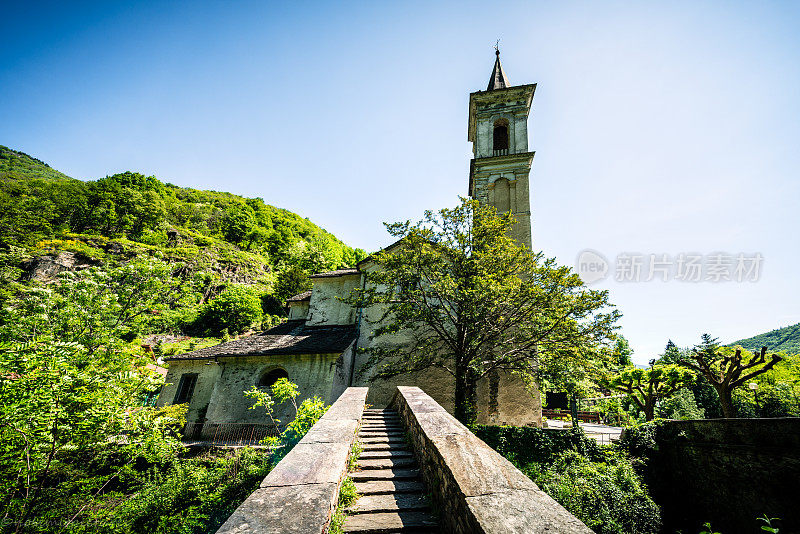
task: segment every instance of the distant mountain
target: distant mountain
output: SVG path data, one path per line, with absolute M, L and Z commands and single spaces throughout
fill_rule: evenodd
M 774 352 L 784 351 L 790 354 L 800 354 L 800 323 L 794 325 L 781 328 L 732 343 L 731 345 L 740 345 L 746 349 L 754 351 L 766 346 L 769 352 Z

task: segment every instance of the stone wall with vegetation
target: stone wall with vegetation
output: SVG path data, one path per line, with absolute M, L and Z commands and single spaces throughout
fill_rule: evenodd
M 710 522 L 715 532 L 758 532 L 762 523 L 756 519 L 764 515 L 780 518 L 775 524 L 783 532 L 800 532 L 800 510 L 797 505 L 798 483 L 800 479 L 800 418 L 778 418 L 773 419 L 726 419 L 658 422 L 627 431 L 621 443 L 638 456 L 646 458 L 645 476 L 654 499 L 662 508 L 665 527 L 694 533 L 706 522 Z
M 391 405 L 399 412 L 407 431 L 424 479 L 431 492 L 436 506 L 442 512 L 441 520 L 448 532 L 460 534 L 544 532 L 559 533 L 592 533 L 590 529 L 537 487 L 531 480 L 477 437 L 419 388 L 400 386 Z
M 340 485 L 346 473 L 348 457 L 364 410 L 367 388 L 352 387 L 346 390 L 294 448 L 276 465 L 257 490 L 246 499 L 217 532 L 221 534 L 245 533 L 278 534 L 322 534 L 327 528 L 336 505 Z

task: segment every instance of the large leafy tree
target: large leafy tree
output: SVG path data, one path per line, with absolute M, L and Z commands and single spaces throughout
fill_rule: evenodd
M 708 381 L 718 394 L 724 418 L 732 418 L 736 416 L 732 397 L 734 389 L 773 368 L 783 357 L 773 353 L 767 360 L 767 347 L 763 347 L 760 351 L 753 352 L 749 357 L 743 356 L 741 348 L 720 347 L 717 339 L 708 334 L 703 334 L 701 344 L 697 345 L 692 352 L 681 360 L 681 365 L 697 371 Z
M 653 420 L 657 403 L 670 397 L 687 384 L 692 378 L 691 372 L 675 364 L 656 365 L 648 369 L 643 369 L 632 367 L 626 367 L 606 382 L 607 387 L 627 394 L 644 413 L 647 421 Z
M 455 412 L 460 421 L 473 422 L 477 381 L 493 372 L 512 372 L 527 381 L 543 379 L 560 382 L 565 374 L 578 373 L 589 364 L 599 345 L 607 343 L 619 314 L 609 306 L 607 292 L 587 289 L 570 269 L 514 243 L 508 234 L 514 222 L 510 214 L 498 216 L 493 208 L 482 206 L 475 200 L 463 199 L 457 208 L 425 213 L 425 219 L 415 224 L 408 222 L 387 225 L 390 234 L 399 239 L 398 244 L 373 256 L 374 269 L 368 269 L 366 286 L 352 294 L 351 303 L 375 309 L 378 316 L 373 336 L 376 340 L 364 370 L 374 369 L 372 380 L 433 368 L 444 369 L 455 378 Z M 403 337 L 404 342 L 397 343 L 397 333 Z
M 179 305 L 182 283 L 169 266 L 159 261 L 141 260 L 110 270 L 89 269 L 80 273 L 64 273 L 58 281 L 43 288 L 30 288 L 17 298 L 8 301 L 0 316 L 0 496 L 0 512 L 22 529 L 35 508 L 43 503 L 42 497 L 51 471 L 64 453 L 77 454 L 110 442 L 136 446 L 143 432 L 152 434 L 153 424 L 143 424 L 135 409 L 143 392 L 151 390 L 160 378 L 147 369 L 147 361 L 140 352 L 121 340 L 143 329 L 171 305 Z

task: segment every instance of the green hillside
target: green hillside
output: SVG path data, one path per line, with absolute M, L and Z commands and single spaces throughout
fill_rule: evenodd
M 201 320 L 211 301 L 226 291 L 230 302 L 247 302 L 243 292 L 262 302 L 265 325 L 273 324 L 283 312 L 282 301 L 290 295 L 309 288 L 308 274 L 353 265 L 365 256 L 364 250 L 351 248 L 325 230 L 293 212 L 266 204 L 261 198 L 246 198 L 228 193 L 179 187 L 135 172 L 125 172 L 92 181 L 74 180 L 29 155 L 0 146 L 0 303 L 19 300 L 28 286 L 52 282 L 60 271 L 97 267 L 104 270 L 118 269 L 131 262 L 156 262 L 173 271 L 172 276 L 185 281 L 180 288 L 192 297 L 181 304 L 174 303 L 174 321 L 152 328 L 192 334 L 222 332 L 224 327 L 211 328 L 212 321 Z M 261 314 L 255 314 L 253 323 L 257 325 Z
M 21 247 L 33 254 L 64 250 L 80 253 L 91 259 L 102 260 L 108 257 L 109 250 L 136 255 L 158 251 L 168 258 L 196 263 L 251 280 L 259 274 L 295 264 L 308 271 L 332 269 L 353 264 L 363 256 L 363 251 L 354 250 L 326 231 L 299 215 L 267 204 L 261 198 L 246 198 L 228 193 L 182 188 L 133 172 L 127 172 L 92 181 L 75 180 L 53 169 L 41 161 L 19 152 L 0 146 L 0 246 Z
M 775 352 L 784 351 L 789 354 L 800 354 L 800 323 L 793 325 L 777 329 L 732 343 L 731 345 L 740 345 L 749 350 L 760 350 L 762 346 L 766 346 L 770 352 Z
M 15 151 L 7 147 L 0 145 L 0 179 L 15 179 L 36 178 L 56 180 L 65 180 L 70 178 L 64 174 L 53 169 L 44 162 L 19 151 Z

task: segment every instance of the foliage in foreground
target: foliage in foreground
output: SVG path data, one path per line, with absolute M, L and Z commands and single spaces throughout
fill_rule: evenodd
M 280 419 L 275 418 L 274 406 L 290 402 L 294 410 L 294 415 L 279 437 L 266 437 L 262 442 L 275 448 L 273 457 L 276 464 L 296 444 L 300 441 L 316 422 L 322 417 L 329 407 L 317 396 L 304 399 L 298 407 L 297 400 L 299 393 L 299 387 L 286 378 L 280 378 L 268 390 L 254 386 L 249 390 L 244 392 L 245 396 L 255 400 L 249 409 L 264 408 L 269 421 L 275 428 L 279 428 Z
M 477 426 L 476 434 L 513 463 L 564 507 L 599 534 L 654 534 L 660 531 L 661 521 L 659 508 L 650 498 L 629 457 L 612 447 L 602 447 L 579 430 L 562 431 L 525 427 Z
M 624 456 L 611 454 L 604 462 L 594 462 L 574 451 L 563 452 L 545 471 L 537 473 L 534 479 L 541 488 L 598 534 L 654 534 L 660 531 L 660 510 L 650 497 L 630 463 Z
M 268 452 L 251 449 L 241 449 L 237 451 L 211 451 L 192 457 L 181 455 L 163 462 L 151 463 L 140 457 L 121 454 L 111 448 L 94 455 L 65 458 L 54 473 L 48 488 L 48 506 L 31 518 L 20 532 L 86 534 L 98 532 L 125 534 L 156 533 L 206 534 L 214 532 L 265 477 L 273 465 Z M 5 532 L 13 532 L 16 525 L 6 524 Z

